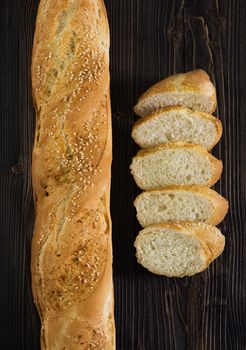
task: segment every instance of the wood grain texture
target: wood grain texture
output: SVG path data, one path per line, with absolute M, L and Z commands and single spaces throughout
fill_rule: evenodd
M 246 257 L 246 187 L 245 182 L 246 164 L 246 3 L 242 0 L 187 0 L 106 0 L 111 30 L 111 87 L 113 118 L 113 157 L 111 206 L 113 225 L 115 307 L 117 334 L 117 349 L 122 350 L 246 350 Z M 220 182 L 215 186 L 230 202 L 230 212 L 221 227 L 226 236 L 226 251 L 206 272 L 193 277 L 182 279 L 168 279 L 152 275 L 136 263 L 133 243 L 139 228 L 132 203 L 138 192 L 128 168 L 137 147 L 129 136 L 135 117 L 131 110 L 138 97 L 144 90 L 167 75 L 193 69 L 202 68 L 207 70 L 216 84 L 219 103 L 217 113 L 222 120 L 224 131 L 221 142 L 213 152 L 224 161 L 224 171 Z M 34 125 L 30 76 L 31 51 L 38 0 L 6 0 L 0 4 L 0 43 L 1 47 L 0 68 L 1 99 L 0 106 L 0 258 L 0 328 L 1 350 L 39 350 L 39 321 L 32 300 L 30 282 L 30 246 L 34 216 L 30 172 Z

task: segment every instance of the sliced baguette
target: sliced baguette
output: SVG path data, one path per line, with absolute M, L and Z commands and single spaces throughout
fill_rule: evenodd
M 130 168 L 137 185 L 144 190 L 158 189 L 170 185 L 204 185 L 210 187 L 216 183 L 221 176 L 222 168 L 222 162 L 217 159 L 213 156 L 204 148 L 198 145 L 189 145 L 181 142 L 177 142 L 148 149 L 140 150 L 133 159 Z
M 135 199 L 134 203 L 137 213 L 137 218 L 141 226 L 145 227 L 164 222 L 204 222 L 216 226 L 223 220 L 228 210 L 228 201 L 215 191 L 204 186 L 169 186 L 163 189 L 143 192 Z
M 193 144 L 198 144 L 209 150 L 218 142 L 222 134 L 222 126 L 220 121 L 210 114 L 198 111 L 193 111 L 187 108 L 178 106 L 173 106 L 164 108 L 138 120 L 135 124 L 132 131 L 132 137 L 139 146 L 143 148 L 151 147 L 172 142 L 180 141 Z
M 140 116 L 145 116 L 161 108 L 168 106 L 178 105 L 210 113 L 214 112 L 217 104 L 216 99 L 216 93 L 215 88 L 206 72 L 201 69 L 170 76 L 154 85 L 145 92 L 139 99 L 134 108 L 135 113 Z
M 203 223 L 185 223 L 181 224 L 172 223 L 168 224 L 161 224 L 149 227 L 141 230 L 135 241 L 136 254 L 138 262 L 147 269 L 153 273 L 170 277 L 181 277 L 194 275 L 202 271 L 215 259 L 221 254 L 224 249 L 225 242 L 225 238 L 217 228 Z

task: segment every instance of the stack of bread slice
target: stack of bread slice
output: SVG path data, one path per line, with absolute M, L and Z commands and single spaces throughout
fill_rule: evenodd
M 216 258 L 221 254 L 224 248 L 225 238 L 216 226 L 223 220 L 228 210 L 228 201 L 211 188 L 220 178 L 222 170 L 222 162 L 214 157 L 209 151 L 216 145 L 221 137 L 222 129 L 221 122 L 212 115 L 217 105 L 215 88 L 206 72 L 202 70 L 196 70 L 190 72 L 171 76 L 154 85 L 142 95 L 134 109 L 135 113 L 141 117 L 135 124 L 132 131 L 132 136 L 136 143 L 142 148 L 133 159 L 130 168 L 137 185 L 144 191 L 136 199 L 134 203 L 137 213 L 137 218 L 143 229 L 136 238 L 135 244 L 138 262 L 150 271 L 154 273 L 171 277 L 181 277 L 198 273 L 202 271 Z

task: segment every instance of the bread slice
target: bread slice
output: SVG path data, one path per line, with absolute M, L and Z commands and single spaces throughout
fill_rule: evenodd
M 210 113 L 214 112 L 217 104 L 216 99 L 216 93 L 215 88 L 206 72 L 201 69 L 170 76 L 154 85 L 150 88 L 139 98 L 138 102 L 134 108 L 135 113 L 140 116 L 145 116 L 161 108 L 168 106 L 178 105 Z
M 224 249 L 225 242 L 225 238 L 217 228 L 203 223 L 185 223 L 181 224 L 172 223 L 168 224 L 161 224 L 149 227 L 141 230 L 135 241 L 136 254 L 138 262 L 147 269 L 153 273 L 170 277 L 178 277 L 191 276 L 202 271 L 215 259 L 221 254 Z
M 134 157 L 130 166 L 131 172 L 139 188 L 145 190 L 158 189 L 170 185 L 204 185 L 210 187 L 217 182 L 221 175 L 222 169 L 222 162 L 217 159 L 213 156 L 204 148 L 198 145 L 190 145 L 179 142 L 160 146 L 149 149 L 140 150 L 135 157 Z
M 170 106 L 162 109 L 138 120 L 135 124 L 132 131 L 132 136 L 135 141 L 140 147 L 144 148 L 156 146 L 161 144 L 165 144 L 170 142 L 181 141 L 186 143 L 197 144 L 201 145 L 209 150 L 218 142 L 222 134 L 222 126 L 220 121 L 210 114 L 198 111 L 193 111 L 187 108 L 178 106 Z
M 215 191 L 204 186 L 170 186 L 163 189 L 143 192 L 135 199 L 134 203 L 137 213 L 137 218 L 141 226 L 145 227 L 164 222 L 204 222 L 216 226 L 223 220 L 228 210 L 228 201 Z

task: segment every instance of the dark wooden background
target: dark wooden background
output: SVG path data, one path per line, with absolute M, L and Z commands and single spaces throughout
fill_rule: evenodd
M 111 92 L 112 96 L 114 156 L 112 171 L 112 206 L 114 261 L 115 307 L 117 334 L 117 350 L 246 350 L 246 277 L 246 234 L 245 230 L 246 156 L 246 2 L 242 0 L 200 0 L 195 1 L 169 0 L 106 0 L 111 31 Z M 152 84 L 170 74 L 190 70 L 194 68 L 202 68 L 208 71 L 216 85 L 219 103 L 217 112 L 223 123 L 224 131 L 222 140 L 213 153 L 224 161 L 224 173 L 215 189 L 230 200 L 230 212 L 221 227 L 227 239 L 225 253 L 203 273 L 191 278 L 169 279 L 152 275 L 136 264 L 133 242 L 139 228 L 132 203 L 138 191 L 128 170 L 132 155 L 138 150 L 130 137 L 133 122 L 136 118 L 132 112 L 132 107 L 139 95 Z M 34 217 L 30 168 L 34 126 L 30 76 L 31 51 L 38 0 L 0 0 L 0 84 L 1 88 L 0 109 L 0 319 L 0 350 L 39 350 L 39 322 L 32 300 L 30 285 L 30 247 Z

